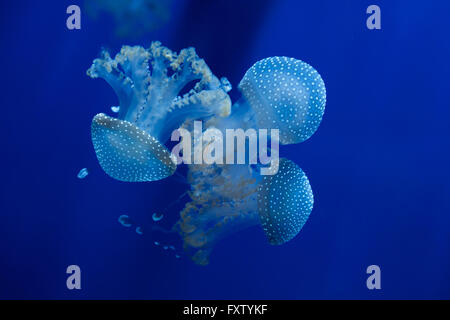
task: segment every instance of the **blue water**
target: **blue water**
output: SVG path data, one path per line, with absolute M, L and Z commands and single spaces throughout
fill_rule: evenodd
M 70 31 L 65 28 L 66 8 L 71 4 L 83 5 L 83 1 L 3 1 L 0 9 L 1 71 L 1 121 L 0 298 L 79 299 L 109 298 L 168 299 L 212 298 L 291 299 L 314 298 L 450 298 L 450 129 L 449 86 L 450 28 L 447 22 L 450 5 L 448 1 L 379 0 L 375 1 L 231 0 L 173 2 L 169 23 L 139 39 L 119 39 L 113 34 L 114 21 L 105 14 L 95 21 L 82 13 L 82 30 Z M 117 101 L 112 89 L 104 81 L 91 79 L 84 74 L 103 46 L 115 52 L 124 44 L 147 45 L 156 39 L 175 51 L 193 45 L 218 77 L 226 76 L 235 87 L 247 69 L 260 58 L 278 55 L 291 56 L 308 62 L 320 72 L 327 86 L 327 106 L 322 124 L 312 138 L 303 143 L 282 148 L 282 154 L 295 162 L 307 173 L 315 195 L 315 205 L 310 218 L 298 237 L 283 246 L 273 247 L 268 244 L 261 229 L 255 228 L 234 234 L 217 245 L 207 267 L 198 266 L 185 258 L 176 259 L 173 254 L 154 245 L 148 234 L 139 235 L 134 228 L 124 228 L 117 219 L 124 213 L 144 227 L 152 222 L 151 215 L 185 192 L 185 186 L 173 179 L 137 184 L 118 182 L 108 177 L 99 166 L 90 139 L 90 122 L 95 113 L 108 111 Z M 374 2 L 382 9 L 382 30 L 370 31 L 366 28 L 366 8 Z M 82 269 L 82 290 L 66 289 L 66 267 L 74 263 Z M 366 267 L 373 264 L 381 267 L 381 290 L 367 290 L 366 285 Z M 174 204 L 160 223 L 168 225 L 176 220 L 182 203 Z M 81 180 L 76 177 L 81 168 L 87 168 L 90 174 Z M 234 89 L 230 95 L 236 99 L 240 94 Z

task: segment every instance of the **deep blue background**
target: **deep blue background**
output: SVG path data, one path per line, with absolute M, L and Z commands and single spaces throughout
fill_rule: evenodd
M 131 41 L 115 38 L 113 31 L 114 23 L 107 15 L 93 21 L 83 14 L 82 31 L 68 31 L 65 26 L 67 5 L 84 3 L 75 1 L 2 1 L 0 15 L 1 118 L 0 298 L 76 299 L 81 298 L 143 298 L 148 299 L 187 298 L 263 298 L 267 299 L 330 298 L 450 298 L 450 176 L 449 172 L 450 90 L 449 86 L 450 28 L 448 24 L 449 1 L 375 0 L 320 1 L 289 0 L 283 1 L 242 0 L 174 1 L 170 23 L 140 39 Z M 99 168 L 90 140 L 90 120 L 96 113 L 109 111 L 109 107 L 117 103 L 113 91 L 105 82 L 88 78 L 84 73 L 103 46 L 116 52 L 122 44 L 147 44 L 157 39 L 174 51 L 193 45 L 217 76 L 227 76 L 235 87 L 246 70 L 260 58 L 277 55 L 292 56 L 308 62 L 318 70 L 326 83 L 328 103 L 322 124 L 314 136 L 302 144 L 283 147 L 282 152 L 301 166 L 309 177 L 315 194 L 315 207 L 308 222 L 297 238 L 281 247 L 268 246 L 262 230 L 255 228 L 235 234 L 218 244 L 207 267 L 196 266 L 187 259 L 178 259 L 154 246 L 148 233 L 142 237 L 118 224 L 117 216 L 126 213 L 145 226 L 151 213 L 162 208 L 184 191 L 183 186 L 170 179 L 152 183 L 128 184 L 112 180 Z M 368 31 L 365 25 L 367 6 L 374 3 L 382 8 L 382 31 Z M 82 268 L 82 290 L 67 291 L 65 269 L 72 263 Z M 382 271 L 382 291 L 369 291 L 366 287 L 366 266 L 378 264 Z M 163 224 L 175 221 L 180 207 L 174 206 Z M 76 179 L 76 174 L 85 166 L 92 172 L 85 180 Z M 235 100 L 240 94 L 234 89 L 232 96 Z

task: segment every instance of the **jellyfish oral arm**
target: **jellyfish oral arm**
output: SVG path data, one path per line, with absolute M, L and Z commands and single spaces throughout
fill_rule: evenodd
M 186 220 L 186 226 L 182 223 L 178 226 L 179 232 L 183 237 L 186 249 L 191 252 L 193 260 L 198 264 L 203 265 L 208 264 L 209 260 L 209 255 L 217 242 L 231 234 L 241 231 L 254 226 L 260 225 L 260 220 L 256 211 L 249 212 L 238 214 L 231 209 L 227 210 L 223 208 L 212 208 L 199 215 L 195 214 Z
M 93 64 L 86 74 L 93 78 L 102 78 L 109 83 L 116 93 L 120 103 L 119 118 L 134 124 L 144 130 L 150 135 L 163 143 L 168 140 L 171 132 L 187 120 L 201 118 L 212 115 L 225 116 L 229 115 L 231 107 L 231 102 L 228 96 L 226 82 L 215 77 L 204 61 L 197 56 L 193 48 L 183 49 L 178 55 L 162 45 L 158 42 L 154 42 L 148 50 L 138 46 L 132 47 L 124 46 L 113 60 L 107 52 L 103 52 L 102 57 L 94 60 Z M 196 82 L 195 86 L 186 94 L 179 96 L 184 87 L 192 82 Z

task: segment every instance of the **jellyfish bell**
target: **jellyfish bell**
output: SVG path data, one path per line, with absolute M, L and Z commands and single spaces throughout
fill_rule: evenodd
M 257 208 L 260 219 L 261 225 L 271 245 L 280 245 L 294 238 L 300 231 L 308 219 L 312 210 L 314 201 L 312 190 L 308 179 L 303 171 L 293 162 L 282 157 L 279 161 L 279 170 L 277 174 L 273 175 L 265 175 L 258 188 L 258 203 Z
M 100 113 L 93 118 L 91 129 L 92 140 L 98 160 L 103 170 L 113 178 L 122 181 L 132 182 L 153 181 L 165 178 L 173 174 L 176 169 L 176 163 L 173 156 L 167 148 L 143 130 L 129 122 L 110 117 L 104 114 Z
M 300 60 L 286 57 L 272 57 L 257 61 L 246 73 L 238 86 L 243 95 L 245 101 L 250 107 L 258 127 L 268 129 L 274 128 L 280 130 L 280 143 L 285 144 L 292 144 L 306 141 L 317 129 L 323 117 L 326 101 L 326 91 L 324 83 L 319 73 L 310 65 Z

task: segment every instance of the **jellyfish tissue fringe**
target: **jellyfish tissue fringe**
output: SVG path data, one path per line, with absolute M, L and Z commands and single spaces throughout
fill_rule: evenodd
M 176 171 L 176 161 L 166 146 L 173 130 L 182 127 L 192 131 L 194 119 L 203 121 L 203 130 L 214 128 L 220 130 L 237 128 L 279 129 L 279 141 L 282 145 L 295 144 L 306 140 L 316 131 L 322 119 L 326 102 L 326 90 L 322 78 L 315 69 L 303 61 L 286 57 L 270 57 L 257 62 L 247 71 L 238 86 L 242 97 L 233 105 L 228 94 L 232 87 L 226 78 L 217 78 L 204 61 L 197 56 L 194 48 L 183 49 L 178 54 L 154 41 L 149 48 L 124 46 L 113 59 L 106 51 L 94 61 L 87 73 L 91 78 L 102 78 L 114 89 L 119 101 L 118 117 L 111 117 L 101 113 L 93 117 L 91 129 L 92 141 L 99 162 L 104 171 L 114 179 L 131 182 L 155 181 L 171 176 Z M 187 180 L 190 185 L 189 198 L 173 228 L 182 237 L 185 250 L 195 263 L 202 265 L 208 264 L 210 254 L 216 242 L 233 232 L 257 225 L 262 228 L 270 244 L 279 245 L 291 240 L 301 231 L 313 208 L 313 195 L 308 178 L 299 166 L 287 159 L 281 157 L 278 161 L 278 173 L 271 175 L 261 175 L 257 165 L 240 164 L 187 164 Z M 190 91 L 183 93 L 183 89 L 192 82 L 196 83 Z

